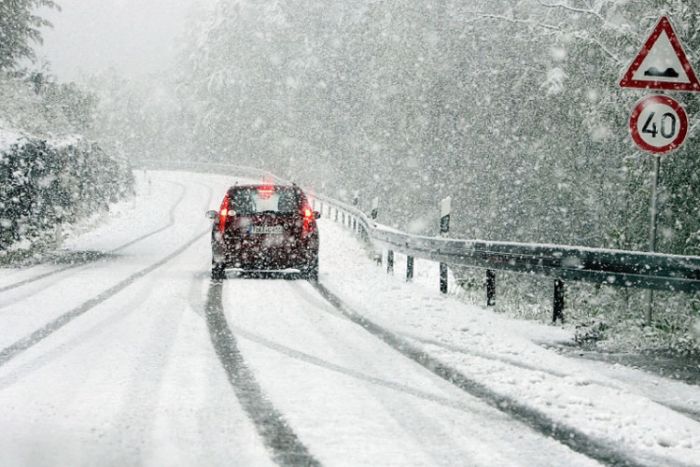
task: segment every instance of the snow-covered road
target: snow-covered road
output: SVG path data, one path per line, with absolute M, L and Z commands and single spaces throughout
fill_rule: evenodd
M 422 286 L 420 272 L 415 284 L 403 284 L 400 274 L 388 277 L 375 266 L 356 238 L 328 220 L 321 222 L 321 285 L 298 280 L 231 278 L 219 284 L 209 279 L 210 251 L 205 209 L 216 208 L 231 177 L 171 172 L 138 173 L 138 198 L 116 207 L 69 240 L 62 258 L 81 258 L 79 265 L 45 264 L 27 268 L 0 270 L 0 465 L 357 465 L 594 465 L 600 462 L 659 465 L 700 465 L 700 390 L 695 386 L 665 380 L 636 371 L 569 360 L 535 343 L 567 338 L 566 330 L 510 321 L 439 295 L 435 289 Z M 432 281 L 429 263 L 421 271 Z

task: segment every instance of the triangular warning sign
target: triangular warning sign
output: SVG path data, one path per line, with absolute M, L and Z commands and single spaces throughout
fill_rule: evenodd
M 664 16 L 659 21 L 644 46 L 631 65 L 620 82 L 620 86 L 624 88 L 635 88 L 695 92 L 700 92 L 700 83 L 674 30 L 668 17 Z

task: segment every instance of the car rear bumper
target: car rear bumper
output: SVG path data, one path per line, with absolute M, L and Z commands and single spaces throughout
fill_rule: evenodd
M 287 247 L 265 248 L 258 248 L 252 249 L 241 243 L 227 244 L 223 242 L 213 241 L 213 262 L 223 264 L 225 268 L 232 269 L 264 271 L 281 271 L 291 269 L 301 270 L 308 267 L 316 262 L 318 257 L 318 239 L 310 239 L 305 243 Z

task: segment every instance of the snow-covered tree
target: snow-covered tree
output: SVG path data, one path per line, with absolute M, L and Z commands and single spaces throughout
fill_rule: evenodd
M 0 5 L 0 71 L 14 68 L 24 59 L 32 60 L 35 56 L 33 46 L 42 42 L 41 27 L 51 26 L 48 21 L 36 14 L 36 10 L 42 7 L 59 8 L 53 0 L 1 0 Z

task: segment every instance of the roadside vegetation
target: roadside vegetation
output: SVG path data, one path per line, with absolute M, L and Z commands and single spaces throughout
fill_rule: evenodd
M 132 194 L 133 177 L 127 160 L 113 152 L 107 155 L 93 139 L 97 105 L 95 96 L 74 83 L 60 83 L 51 75 L 47 65 L 36 66 L 33 46 L 41 42 L 41 28 L 51 25 L 33 12 L 40 7 L 58 8 L 54 2 L 47 0 L 26 0 L 0 3 L 0 263 L 16 261 L 60 245 L 62 228 L 84 218 L 107 210 L 110 204 Z

